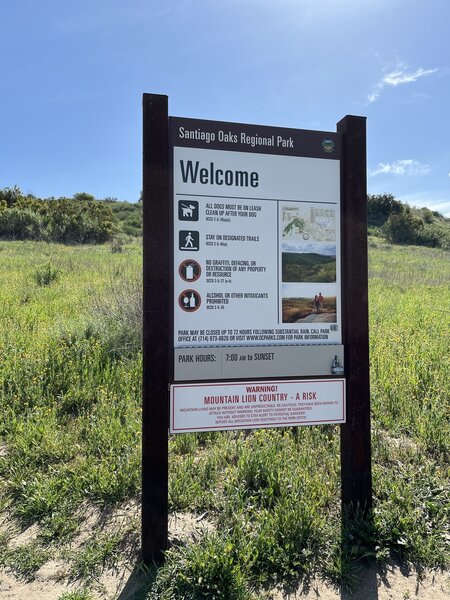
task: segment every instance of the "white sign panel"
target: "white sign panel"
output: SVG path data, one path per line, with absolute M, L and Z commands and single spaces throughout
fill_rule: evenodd
M 171 386 L 170 419 L 170 432 L 174 433 L 288 426 L 340 423 L 345 423 L 345 379 L 311 379 L 294 381 L 274 381 L 198 384 L 176 384 Z
M 334 142 L 316 134 L 313 156 L 307 156 L 308 143 L 279 129 L 261 128 L 261 135 L 250 135 L 246 125 L 233 125 L 234 129 L 225 132 L 217 123 L 198 121 L 199 127 L 189 126 L 190 120 L 176 119 L 172 121 L 174 245 L 174 349 L 183 349 L 276 346 L 341 345 L 340 194 L 340 160 L 333 154 Z M 276 376 L 279 371 L 276 357 L 267 376 Z M 325 363 L 330 364 L 337 351 L 330 350 Z M 175 380 L 177 376 L 177 361 L 175 361 Z

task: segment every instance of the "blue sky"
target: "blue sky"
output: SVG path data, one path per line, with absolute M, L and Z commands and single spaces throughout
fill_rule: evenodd
M 80 0 L 71 3 L 58 0 L 1 0 L 0 7 L 0 187 L 19 185 L 23 191 L 42 196 L 70 195 L 83 190 L 100 198 L 110 196 L 135 202 L 141 189 L 141 105 L 143 92 L 168 94 L 171 115 L 334 131 L 336 122 L 349 113 L 368 117 L 368 192 L 375 193 L 389 192 L 415 206 L 426 206 L 450 216 L 450 52 L 450 3 L 446 0 L 214 0 Z

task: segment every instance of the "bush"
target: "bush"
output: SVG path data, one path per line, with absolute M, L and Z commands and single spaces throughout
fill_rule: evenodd
M 5 238 L 21 240 L 30 239 L 38 240 L 45 239 L 46 234 L 42 217 L 38 214 L 29 209 L 22 210 L 15 207 L 0 211 L 0 235 Z
M 382 230 L 386 237 L 390 242 L 404 244 L 413 244 L 420 243 L 420 238 L 423 232 L 424 225 L 421 219 L 415 216 L 408 210 L 405 210 L 398 214 L 391 214 L 382 228 Z
M 368 202 L 368 225 L 378 227 L 384 225 L 390 216 L 399 214 L 403 211 L 403 206 L 401 202 L 396 200 L 392 194 L 373 195 L 369 194 L 367 198 Z
M 40 287 L 48 286 L 59 278 L 61 271 L 58 267 L 53 266 L 51 262 L 49 262 L 36 269 L 36 270 L 33 276 L 36 282 Z
M 142 341 L 142 329 L 143 301 L 142 280 L 140 276 L 132 275 L 122 272 L 112 276 L 103 296 L 93 296 L 94 313 L 98 320 L 109 351 L 119 355 L 126 355 L 133 354 L 141 349 Z
M 102 243 L 112 238 L 117 228 L 111 209 L 104 204 L 88 198 L 84 198 L 80 200 L 73 200 L 65 198 L 48 200 L 46 220 L 51 240 L 69 243 Z
M 75 194 L 73 199 L 63 198 L 43 200 L 30 195 L 26 196 L 22 195 L 18 187 L 12 189 L 6 188 L 0 191 L 0 237 L 15 239 L 45 240 L 66 243 L 102 243 L 112 238 L 117 230 L 117 221 L 110 206 L 103 202 L 99 202 L 91 195 L 84 193 Z

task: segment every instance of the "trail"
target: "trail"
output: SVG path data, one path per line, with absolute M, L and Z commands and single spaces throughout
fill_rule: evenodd
M 336 313 L 332 313 L 328 312 L 329 313 L 312 313 L 306 317 L 297 320 L 296 323 L 332 323 L 336 321 Z

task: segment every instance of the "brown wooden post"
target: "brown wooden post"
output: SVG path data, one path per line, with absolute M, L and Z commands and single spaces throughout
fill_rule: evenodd
M 143 335 L 143 393 L 142 416 L 142 556 L 144 563 L 162 562 L 168 545 L 168 408 L 169 365 L 170 319 L 169 258 L 170 221 L 168 123 L 168 96 L 144 94 L 143 99 Z
M 345 513 L 348 509 L 354 510 L 358 507 L 367 513 L 372 506 L 369 364 L 368 307 L 367 216 L 366 134 L 366 117 L 346 116 L 337 125 L 337 132 L 344 134 L 343 140 L 341 217 L 342 221 L 342 283 L 344 348 L 347 397 L 347 423 L 341 426 L 341 467 L 342 505 Z

